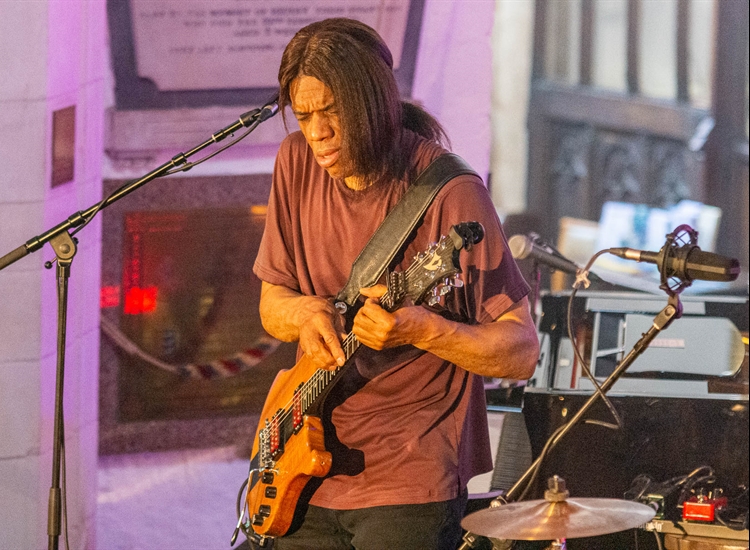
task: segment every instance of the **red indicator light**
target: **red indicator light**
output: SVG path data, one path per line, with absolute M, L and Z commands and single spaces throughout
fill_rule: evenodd
M 120 286 L 106 286 L 101 288 L 100 293 L 100 308 L 110 308 L 119 306 L 120 302 Z
M 124 313 L 134 315 L 153 312 L 156 308 L 157 292 L 157 287 L 148 287 L 146 288 L 132 287 L 126 293 L 124 304 Z

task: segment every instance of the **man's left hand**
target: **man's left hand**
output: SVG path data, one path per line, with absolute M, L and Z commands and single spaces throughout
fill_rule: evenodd
M 380 350 L 407 344 L 413 344 L 424 339 L 426 324 L 432 314 L 420 306 L 411 306 L 403 307 L 391 313 L 382 308 L 380 304 L 380 298 L 386 293 L 387 289 L 385 285 L 376 285 L 372 287 L 360 289 L 360 293 L 368 299 L 360 309 L 354 319 L 352 331 L 359 341 L 366 346 L 376 350 Z

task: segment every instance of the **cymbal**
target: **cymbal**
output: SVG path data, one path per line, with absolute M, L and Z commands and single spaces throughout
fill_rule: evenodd
M 491 538 L 517 540 L 549 540 L 597 536 L 637 527 L 646 523 L 654 517 L 656 511 L 644 504 L 625 500 L 598 498 L 571 498 L 558 502 L 539 500 L 511 503 L 475 512 L 466 516 L 460 524 L 467 531 Z

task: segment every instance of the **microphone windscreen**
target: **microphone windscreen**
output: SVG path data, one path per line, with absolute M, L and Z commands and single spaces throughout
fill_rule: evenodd
M 688 278 L 702 280 L 728 282 L 736 280 L 740 272 L 740 267 L 738 259 L 723 256 L 705 251 L 695 248 L 688 254 L 685 268 Z
M 512 255 L 514 259 L 524 259 L 528 257 L 533 248 L 533 244 L 530 238 L 524 235 L 515 235 L 509 238 L 508 243 Z

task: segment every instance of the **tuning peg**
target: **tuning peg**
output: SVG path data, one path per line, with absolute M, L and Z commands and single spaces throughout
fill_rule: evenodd
M 455 274 L 457 275 L 454 275 L 453 280 L 451 284 L 454 288 L 461 288 L 465 285 L 459 274 Z
M 441 296 L 443 296 L 447 294 L 451 291 L 452 287 L 452 283 L 450 278 L 446 276 L 443 280 L 443 284 L 439 286 L 439 292 Z
M 436 286 L 436 287 L 432 288 L 430 296 L 427 301 L 428 305 L 430 306 L 434 306 L 440 302 L 441 293 L 440 288 Z

